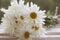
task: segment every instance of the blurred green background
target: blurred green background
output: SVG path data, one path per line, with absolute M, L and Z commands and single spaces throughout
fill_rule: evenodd
M 46 10 L 46 11 L 50 10 L 51 12 L 55 13 L 56 6 L 57 6 L 59 7 L 58 12 L 58 16 L 60 13 L 60 0 L 24 0 L 26 4 L 28 2 L 32 2 L 38 5 L 38 7 L 39 5 L 41 10 Z M 10 1 L 12 0 L 0 0 L 0 8 L 8 8 L 9 4 L 10 6 Z M 3 18 L 3 12 L 0 11 L 0 21 L 2 16 Z M 0 22 L 1 24 L 1 20 Z

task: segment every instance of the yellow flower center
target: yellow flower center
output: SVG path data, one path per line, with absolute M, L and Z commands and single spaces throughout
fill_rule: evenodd
M 30 16 L 32 19 L 36 19 L 37 18 L 37 14 L 35 12 L 31 12 L 30 15 Z
M 25 31 L 24 36 L 26 39 L 29 38 L 30 34 L 29 32 L 26 32 Z
M 40 28 L 38 27 L 35 25 L 36 26 L 32 26 L 32 30 L 33 29 L 36 31 Z
M 25 18 L 22 16 L 19 17 L 23 20 Z
M 15 23 L 18 23 L 18 21 L 15 21 Z

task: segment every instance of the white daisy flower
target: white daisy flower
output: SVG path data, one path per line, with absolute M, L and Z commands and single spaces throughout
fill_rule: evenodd
M 44 30 L 43 25 L 31 23 L 32 24 L 27 25 L 27 29 L 29 29 L 31 30 L 31 34 L 33 38 L 37 37 L 41 37 L 41 36 L 46 34 L 44 33 L 47 33 L 45 29 Z M 28 27 L 29 27 L 30 28 L 28 28 Z
M 19 5 L 17 1 L 18 0 L 15 0 L 11 1 L 11 7 L 10 5 L 8 9 L 3 9 L 5 8 L 0 9 L 2 11 L 5 13 L 3 18 L 2 19 L 2 24 L 0 25 L 4 25 L 6 28 L 6 32 L 10 33 L 13 32 L 15 27 L 16 30 L 16 28 L 20 28 L 20 27 L 24 26 L 25 22 L 24 24 L 25 17 L 23 16 L 26 14 L 23 14 L 24 4 L 25 3 L 21 0 L 19 1 Z M 23 5 L 20 5 L 21 4 Z M 12 32 L 10 32 L 10 31 L 11 31 Z
M 6 28 L 7 33 L 8 32 L 13 31 L 14 28 L 18 28 L 23 26 L 23 21 L 22 23 L 23 19 L 22 17 L 17 17 L 13 14 L 7 14 L 9 15 L 5 15 L 7 16 L 3 18 L 2 21 L 5 25 L 4 25 Z M 16 13 L 16 15 L 17 15 L 17 14 Z M 19 16 L 19 15 L 18 14 L 18 16 Z M 2 23 L 2 25 L 3 25 L 3 24 Z M 9 31 L 9 29 L 10 29 L 10 30 Z
M 29 26 L 23 25 L 26 27 L 18 28 L 15 30 L 17 32 L 15 33 L 14 34 L 16 38 L 17 36 L 18 40 L 32 40 L 32 35 L 31 34 L 32 30 L 27 27 Z
M 28 2 L 27 5 L 25 6 L 27 6 L 25 10 L 26 10 L 28 11 L 24 13 L 28 14 L 25 16 L 28 16 L 28 19 L 35 22 L 35 23 L 44 24 L 43 20 L 44 22 L 45 20 L 43 19 L 47 16 L 45 14 L 45 10 L 43 11 L 38 9 L 40 8 L 35 4 L 34 5 L 31 1 L 30 5 L 30 7 Z

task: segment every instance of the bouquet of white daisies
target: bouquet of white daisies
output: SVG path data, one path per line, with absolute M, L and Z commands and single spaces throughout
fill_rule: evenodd
M 18 0 L 12 0 L 11 3 L 11 4 L 8 8 L 8 9 L 1 8 L 0 10 L 5 13 L 3 19 L 2 17 L 2 21 L 1 26 L 6 27 L 5 30 L 5 32 L 12 34 L 13 34 L 13 36 L 20 38 L 17 40 L 32 40 L 32 38 L 39 37 L 41 37 L 43 35 L 44 36 L 46 32 L 44 28 L 43 29 L 43 25 L 46 23 L 44 23 L 45 19 L 44 18 L 46 17 L 45 10 L 44 11 L 40 10 L 38 9 L 40 9 L 37 5 L 32 3 L 31 1 L 29 5 L 29 3 L 28 1 L 25 5 L 23 0 L 19 0 L 19 2 L 16 1 Z

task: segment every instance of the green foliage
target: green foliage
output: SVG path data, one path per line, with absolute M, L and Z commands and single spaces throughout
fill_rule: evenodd
M 0 22 L 1 24 L 1 20 L 3 16 L 3 14 L 4 13 L 0 12 Z
M 51 18 L 53 15 L 53 11 L 52 13 L 50 10 L 46 13 L 48 18 L 49 16 Z
M 53 14 L 53 12 L 49 11 L 45 14 L 48 16 L 44 19 L 47 20 L 45 22 L 45 26 L 49 27 L 50 26 L 54 26 L 56 24 L 56 20 L 52 18 Z

